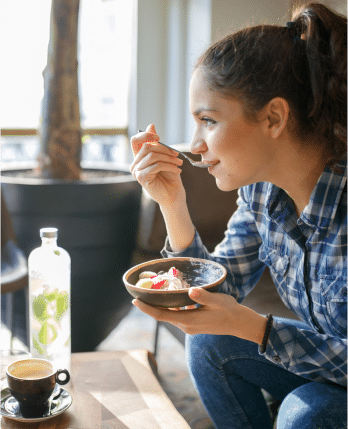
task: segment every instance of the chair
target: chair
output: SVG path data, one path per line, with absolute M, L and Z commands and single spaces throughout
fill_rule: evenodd
M 18 246 L 10 214 L 7 208 L 3 195 L 1 195 L 1 294 L 5 295 L 6 303 L 7 320 L 11 333 L 11 349 L 13 344 L 13 335 L 15 323 L 14 316 L 15 304 L 14 293 L 24 288 L 27 288 L 25 292 L 27 317 L 28 317 L 28 272 L 27 259 L 23 252 Z M 28 338 L 28 322 L 27 325 L 27 340 Z

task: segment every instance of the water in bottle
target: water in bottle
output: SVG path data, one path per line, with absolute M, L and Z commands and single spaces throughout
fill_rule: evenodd
M 57 246 L 58 229 L 54 228 L 41 228 L 40 233 L 43 245 L 31 252 L 28 262 L 29 273 L 30 337 L 30 351 L 33 357 L 48 359 L 59 369 L 70 369 L 71 363 L 71 321 L 70 298 L 71 259 L 67 251 Z

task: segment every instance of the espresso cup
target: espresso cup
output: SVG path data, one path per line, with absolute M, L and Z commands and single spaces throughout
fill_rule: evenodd
M 28 417 L 42 415 L 48 407 L 49 401 L 56 384 L 64 385 L 68 383 L 70 379 L 70 374 L 66 369 L 62 370 L 55 370 L 53 364 L 47 360 L 36 358 L 29 358 L 14 362 L 7 367 L 6 374 L 9 388 L 12 395 L 18 402 L 22 413 L 24 417 Z M 59 378 L 61 374 L 65 374 L 65 378 L 62 380 Z

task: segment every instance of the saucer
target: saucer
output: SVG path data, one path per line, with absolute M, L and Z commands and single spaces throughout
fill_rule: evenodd
M 17 401 L 11 394 L 9 389 L 6 388 L 1 391 L 1 398 L 0 415 L 9 419 L 16 421 L 24 422 L 29 423 L 37 423 L 45 421 L 59 415 L 68 409 L 72 403 L 72 398 L 69 392 L 61 388 L 61 392 L 60 396 L 56 400 L 52 400 L 51 409 L 46 411 L 42 416 L 38 416 L 34 418 L 24 418 L 20 410 L 19 405 Z

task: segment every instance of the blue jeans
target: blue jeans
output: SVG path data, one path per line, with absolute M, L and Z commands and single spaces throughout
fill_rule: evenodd
M 258 344 L 230 336 L 206 335 L 186 335 L 186 357 L 191 377 L 205 407 L 217 429 L 272 429 L 272 424 L 268 408 L 260 388 L 266 391 L 281 403 L 277 420 L 277 429 L 342 429 L 347 428 L 347 395 L 345 389 L 337 385 L 314 382 L 292 373 L 271 362 L 258 353 Z M 308 328 L 304 323 L 293 320 L 286 321 L 302 328 Z

